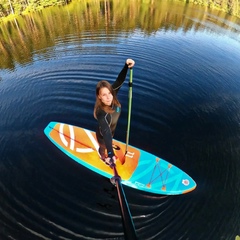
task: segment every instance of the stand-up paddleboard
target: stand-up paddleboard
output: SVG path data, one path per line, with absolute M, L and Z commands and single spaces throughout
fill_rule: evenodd
M 145 151 L 132 146 L 128 146 L 128 150 L 126 156 L 124 151 L 125 147 L 124 143 L 114 140 L 113 141 L 113 145 L 115 154 L 118 158 L 116 164 L 116 168 L 121 178 L 122 184 L 140 190 L 157 194 L 170 195 L 184 194 L 193 190 L 196 188 L 196 183 L 190 176 L 180 169 L 168 162 Z M 67 155 L 78 163 L 103 176 L 109 178 L 113 177 L 113 170 L 99 158 L 98 150 L 99 146 L 94 132 L 83 128 L 67 124 L 55 122 L 50 122 L 44 131 L 47 137 L 61 150 Z M 124 157 L 125 154 L 125 162 L 121 161 Z

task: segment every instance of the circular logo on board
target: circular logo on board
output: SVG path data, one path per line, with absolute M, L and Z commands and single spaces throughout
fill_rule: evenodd
M 188 179 L 183 179 L 182 182 L 183 185 L 188 186 L 189 184 L 190 183 Z

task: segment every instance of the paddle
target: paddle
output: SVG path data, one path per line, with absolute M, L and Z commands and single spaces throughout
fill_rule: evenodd
M 111 183 L 116 186 L 117 190 L 118 198 L 121 211 L 122 220 L 124 232 L 124 239 L 129 240 L 137 240 L 137 238 L 135 228 L 131 215 L 130 211 L 126 198 L 122 185 L 121 181 L 121 177 L 118 174 L 115 163 L 111 168 L 113 169 L 114 175 L 111 179 Z
M 131 67 L 130 71 L 129 88 L 129 93 L 128 110 L 128 120 L 127 127 L 126 142 L 125 153 L 122 159 L 121 160 L 121 161 L 122 166 L 125 162 L 126 155 L 128 150 L 129 139 L 130 131 L 131 114 L 132 102 L 132 84 L 133 74 L 133 70 Z
M 115 163 L 110 167 L 113 169 L 114 175 L 111 179 L 111 183 L 116 186 L 117 190 L 119 203 L 121 211 L 122 220 L 123 224 L 125 239 L 129 240 L 133 240 L 137 239 L 135 228 L 131 215 L 130 211 L 124 191 L 122 185 L 121 181 L 121 177 L 118 174 Z M 128 147 L 129 139 L 130 125 L 131 115 L 132 95 L 132 81 L 133 71 L 131 67 L 130 71 L 129 90 L 129 95 L 128 116 L 127 134 L 126 139 L 126 148 L 124 156 L 121 160 L 121 163 L 124 164 L 125 160 L 125 155 L 126 157 Z

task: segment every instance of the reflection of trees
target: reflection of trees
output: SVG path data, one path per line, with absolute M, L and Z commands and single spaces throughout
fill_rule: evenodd
M 206 0 L 183 0 L 184 2 L 188 2 L 198 4 L 212 8 L 215 8 L 223 11 L 235 16 L 240 16 L 239 7 L 239 0 L 210 0 L 212 1 Z
M 14 14 L 13 6 L 12 5 L 11 0 L 8 0 L 10 9 L 11 9 L 11 13 Z
M 30 11 L 39 9 L 50 6 L 60 4 L 65 4 L 69 2 L 69 0 L 1 0 L 0 9 L 0 17 L 7 16 L 10 14 L 20 14 L 25 11 Z
M 56 7 L 48 8 L 38 12 L 17 18 L 13 21 L 5 22 L 0 25 L 0 68 L 14 68 L 14 62 L 22 63 L 27 62 L 31 62 L 33 57 L 33 52 L 44 53 L 49 47 L 54 46 L 56 40 L 60 40 L 64 42 L 64 38 L 73 35 L 79 35 L 80 42 L 82 38 L 82 32 L 89 31 L 87 38 L 94 40 L 103 30 L 109 41 L 114 40 L 114 34 L 131 32 L 138 28 L 148 34 L 153 34 L 160 29 L 163 31 L 176 31 L 180 29 L 186 32 L 193 29 L 194 30 L 205 29 L 205 22 L 211 21 L 222 28 L 230 28 L 230 25 L 224 25 L 226 21 L 234 22 L 235 18 L 224 13 L 208 9 L 208 15 L 201 7 L 186 5 L 183 3 L 172 3 L 167 1 L 145 0 L 107 0 L 101 1 L 81 0 L 80 2 L 76 1 L 63 7 Z M 213 17 L 209 18 L 210 14 Z
M 20 14 L 25 11 L 30 11 L 44 8 L 50 6 L 63 4 L 67 4 L 72 1 L 70 0 L 1 0 L 0 9 L 0 17 L 8 16 L 10 14 Z M 197 4 L 198 4 L 212 8 L 217 8 L 222 10 L 232 15 L 238 16 L 240 15 L 239 8 L 239 0 L 186 0 L 180 0 L 187 3 L 191 2 Z M 138 0 L 134 2 L 137 4 L 145 3 L 148 5 L 153 4 L 157 1 L 160 1 L 158 0 Z M 113 0 L 110 1 L 106 0 L 101 0 L 103 1 L 99 4 L 102 5 L 114 5 Z M 121 2 L 117 0 L 119 6 L 120 5 L 124 5 L 124 0 L 121 1 Z M 86 4 L 86 0 L 84 0 L 80 1 L 84 4 Z M 134 6 L 137 7 L 137 5 Z

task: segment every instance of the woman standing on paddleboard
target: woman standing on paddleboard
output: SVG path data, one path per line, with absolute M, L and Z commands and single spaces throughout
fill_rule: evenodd
M 98 127 L 96 131 L 96 135 L 99 145 L 99 151 L 100 157 L 106 164 L 111 165 L 115 164 L 116 160 L 113 149 L 112 145 L 112 141 L 113 137 L 121 111 L 121 105 L 117 98 L 117 94 L 120 88 L 124 82 L 127 74 L 128 68 L 132 68 L 135 63 L 132 59 L 127 59 L 123 68 L 119 74 L 115 82 L 111 84 L 107 81 L 103 80 L 99 82 L 96 87 L 96 100 L 94 110 L 94 116 L 96 120 L 97 118 L 98 123 Z

